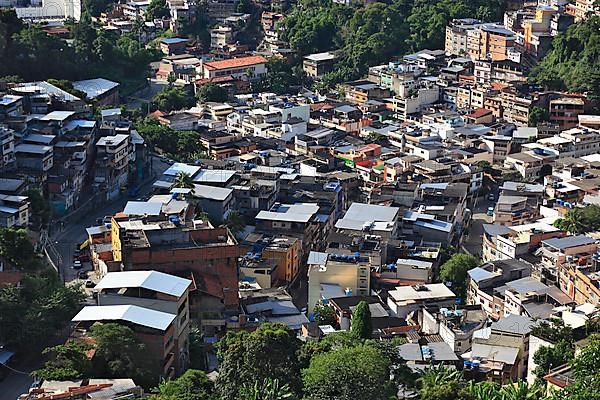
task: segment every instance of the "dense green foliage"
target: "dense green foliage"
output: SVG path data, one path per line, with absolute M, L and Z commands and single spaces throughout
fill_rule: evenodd
M 228 98 L 228 94 L 226 89 L 213 83 L 209 83 L 201 86 L 198 90 L 196 94 L 197 99 L 202 102 L 225 102 Z
M 0 338 L 0 342 L 4 343 L 17 350 L 34 349 L 44 345 L 49 338 L 49 332 L 57 332 L 64 328 L 80 308 L 80 304 L 85 297 L 79 285 L 64 287 L 53 272 L 39 273 L 35 276 L 26 276 L 19 287 L 11 286 L 0 289 Z
M 150 387 L 157 384 L 151 372 L 152 366 L 151 353 L 147 351 L 144 344 L 139 341 L 132 329 L 126 326 L 115 323 L 105 323 L 92 326 L 90 333 L 96 342 L 96 358 L 95 372 L 97 376 L 105 377 L 118 378 L 125 376 L 133 378 L 135 382 L 145 387 Z
M 330 305 L 322 303 L 323 302 L 318 302 L 313 309 L 314 319 L 319 325 L 330 325 L 334 326 L 338 324 L 337 323 L 334 309 Z
M 158 110 L 168 112 L 191 107 L 195 105 L 195 99 L 185 89 L 174 87 L 170 87 L 156 94 L 153 98 L 153 103 Z
M 150 396 L 148 400 L 206 400 L 210 399 L 214 391 L 214 383 L 208 379 L 205 372 L 199 370 L 189 369 L 183 375 L 176 379 L 163 382 L 160 383 L 157 388 L 153 390 L 154 394 Z
M 446 24 L 449 20 L 455 18 L 473 17 L 488 20 L 500 19 L 503 12 L 504 2 L 497 0 L 488 1 L 478 0 L 443 0 L 439 1 L 427 0 L 393 0 L 387 3 L 379 2 L 372 3 L 364 7 L 355 3 L 350 7 L 334 3 L 330 0 L 302 0 L 282 23 L 282 35 L 300 55 L 331 50 L 340 50 L 338 64 L 334 71 L 326 75 L 323 79 L 325 86 L 331 86 L 344 80 L 355 79 L 366 73 L 368 67 L 387 61 L 406 52 L 426 48 L 443 48 Z
M 102 77 L 120 82 L 126 86 L 131 82 L 139 83 L 145 78 L 148 63 L 157 57 L 157 53 L 146 49 L 138 42 L 136 32 L 120 35 L 100 29 L 96 30 L 88 13 L 84 11 L 80 22 L 67 21 L 66 26 L 70 29 L 73 41 L 72 46 L 62 39 L 46 34 L 38 25 L 25 26 L 16 16 L 14 10 L 0 9 L 0 76 L 17 75 L 26 80 L 45 80 L 49 78 L 73 80 Z
M 444 282 L 451 282 L 451 288 L 457 296 L 464 300 L 466 297 L 466 293 L 468 277 L 467 271 L 478 266 L 479 262 L 477 258 L 468 254 L 456 253 L 447 261 L 441 266 L 440 275 L 440 280 Z
M 359 338 L 367 339 L 371 337 L 373 328 L 372 327 L 371 314 L 370 310 L 369 305 L 366 301 L 361 301 L 355 308 L 352 313 L 351 326 L 351 333 Z
M 28 231 L 24 229 L 2 228 L 0 231 L 0 255 L 7 264 L 6 269 L 13 267 L 19 271 L 32 272 L 39 270 L 43 265 L 39 257 L 36 253 L 33 245 L 28 234 Z
M 389 374 L 390 362 L 377 347 L 371 345 L 363 344 L 348 348 L 338 348 L 325 353 L 315 355 L 312 359 L 308 368 L 303 371 L 303 376 L 305 395 L 306 400 L 328 399 L 348 400 L 361 399 L 386 400 L 394 392 L 389 380 Z
M 257 91 L 270 91 L 279 94 L 283 94 L 290 93 L 292 87 L 302 85 L 303 70 L 298 67 L 293 68 L 286 60 L 274 57 L 270 57 L 266 65 L 267 72 L 265 77 L 253 85 L 253 89 Z
M 554 38 L 552 48 L 539 64 L 531 71 L 531 77 L 534 82 L 544 85 L 552 89 L 562 90 L 566 89 L 572 92 L 588 92 L 588 97 L 596 101 L 600 101 L 600 17 L 594 16 L 581 23 L 575 24 L 568 28 L 567 32 Z
M 554 347 L 543 346 L 535 353 L 534 360 L 537 365 L 534 371 L 536 377 L 542 384 L 542 378 L 553 368 L 566 364 L 572 360 L 574 356 L 574 349 L 573 344 L 565 340 L 561 340 L 552 346 Z
M 92 365 L 90 358 L 87 356 L 86 351 L 90 350 L 92 346 L 87 344 L 72 341 L 62 345 L 58 345 L 44 350 L 43 354 L 52 357 L 45 364 L 43 368 L 39 369 L 34 373 L 37 378 L 48 380 L 69 380 L 82 379 L 90 376 Z
M 151 0 L 145 12 L 146 19 L 149 21 L 156 19 L 160 19 L 165 18 L 170 16 L 170 12 L 165 0 Z
M 528 121 L 528 126 L 533 127 L 537 127 L 537 125 L 541 122 L 548 121 L 549 119 L 549 112 L 545 109 L 537 106 L 533 106 L 529 114 Z
M 259 380 L 252 385 L 244 385 L 241 390 L 238 399 L 241 400 L 295 400 L 297 398 L 287 384 L 280 384 L 277 379 L 273 380 L 268 378 L 261 382 Z
M 554 222 L 554 226 L 560 229 L 568 232 L 572 234 L 580 234 L 600 230 L 600 206 L 596 205 L 590 205 L 583 208 L 575 208 L 568 211 L 564 217 L 559 219 Z
M 250 333 L 246 332 L 229 332 L 218 344 L 218 356 L 220 360 L 220 372 L 216 385 L 218 395 L 222 398 L 237 398 L 243 385 L 252 385 L 257 381 L 262 381 L 268 378 L 288 383 L 293 393 L 299 393 L 301 388 L 300 375 L 300 366 L 297 354 L 301 344 L 292 330 L 281 324 L 263 324 L 255 331 Z
M 200 136 L 198 132 L 194 131 L 177 131 L 160 124 L 157 120 L 150 118 L 145 118 L 135 124 L 137 130 L 144 138 L 151 147 L 159 149 L 170 157 L 178 161 L 194 161 L 206 155 L 205 150 L 201 145 L 199 141 Z

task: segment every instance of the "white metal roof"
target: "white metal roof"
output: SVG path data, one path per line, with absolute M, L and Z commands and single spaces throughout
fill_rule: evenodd
M 95 287 L 95 289 L 137 288 L 142 288 L 178 297 L 184 294 L 186 290 L 193 281 L 157 271 L 125 271 L 123 272 L 109 272 L 104 277 Z
M 63 121 L 75 114 L 74 112 L 70 111 L 52 111 L 44 116 L 39 120 L 44 121 Z
M 426 300 L 440 298 L 446 298 L 455 297 L 455 295 L 444 283 L 439 283 L 435 284 L 430 284 L 422 285 L 426 290 L 417 290 L 412 286 L 401 286 L 397 287 L 393 290 L 388 292 L 388 295 L 392 297 L 394 301 L 404 302 L 405 301 L 413 301 Z
M 232 196 L 233 190 L 228 188 L 223 188 L 205 185 L 198 185 L 194 185 L 193 196 L 199 198 L 211 200 L 222 201 L 226 200 L 231 194 Z
M 203 169 L 194 176 L 193 181 L 199 183 L 207 183 L 211 182 L 216 183 L 225 183 L 231 179 L 235 175 L 236 171 L 228 170 L 211 170 Z
M 92 79 L 73 82 L 73 88 L 80 91 L 84 92 L 89 99 L 93 99 L 119 86 L 119 83 L 115 82 L 102 78 L 95 78 L 97 79 Z
M 192 176 L 198 172 L 201 168 L 198 166 L 191 165 L 183 163 L 175 163 L 172 165 L 163 173 L 164 175 L 175 176 L 180 172 L 188 173 L 191 177 Z
M 162 203 L 158 202 L 129 201 L 126 205 L 123 213 L 126 215 L 135 215 L 139 216 L 146 215 L 160 215 L 162 208 Z
M 109 305 L 105 306 L 85 306 L 72 320 L 73 322 L 86 321 L 125 321 L 140 325 L 164 331 L 171 325 L 176 315 L 150 309 L 133 305 Z

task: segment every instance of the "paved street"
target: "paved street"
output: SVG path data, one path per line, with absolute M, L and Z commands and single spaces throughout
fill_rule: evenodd
M 55 234 L 52 238 L 55 247 L 60 255 L 62 260 L 61 269 L 65 283 L 77 279 L 77 275 L 78 271 L 72 268 L 72 256 L 76 246 L 82 243 L 86 238 L 86 233 L 85 228 L 96 225 L 96 220 L 116 213 L 122 211 L 128 200 L 126 193 L 119 198 L 102 205 L 80 219 L 69 222 L 59 233 Z M 156 177 L 163 173 L 169 166 L 157 157 L 153 156 L 152 168 Z M 153 180 L 141 187 L 138 197 L 142 197 L 151 192 L 152 188 Z M 88 271 L 92 267 L 88 265 L 87 267 Z
M 492 217 L 486 214 L 488 207 L 495 206 L 496 201 L 491 201 L 485 196 L 483 197 L 477 198 L 475 205 L 472 210 L 473 214 L 468 236 L 463 243 L 463 248 L 467 250 L 471 254 L 475 256 L 481 256 L 482 252 L 482 246 L 483 224 L 492 223 Z M 493 198 L 497 198 L 497 194 L 496 196 Z

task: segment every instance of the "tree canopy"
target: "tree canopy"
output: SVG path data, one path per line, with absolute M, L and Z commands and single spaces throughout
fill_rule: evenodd
M 72 341 L 63 345 L 59 345 L 45 349 L 42 354 L 52 357 L 45 364 L 43 368 L 39 369 L 34 373 L 36 377 L 46 380 L 70 380 L 81 379 L 89 377 L 92 369 L 92 363 L 86 352 L 92 348 L 90 344 Z
M 442 265 L 440 271 L 440 279 L 444 282 L 451 282 L 452 286 L 451 287 L 455 294 L 464 300 L 466 296 L 466 291 L 468 278 L 467 271 L 478 266 L 479 262 L 477 258 L 468 254 L 456 253 L 451 256 L 451 258 Z
M 160 383 L 157 388 L 153 390 L 154 394 L 150 396 L 148 400 L 209 400 L 213 394 L 214 390 L 214 386 L 213 382 L 209 380 L 205 372 L 193 369 L 189 369 L 177 379 L 165 381 Z
M 347 400 L 361 399 L 386 400 L 395 392 L 389 380 L 390 360 L 385 357 L 379 349 L 374 346 L 366 344 L 361 344 L 356 346 L 334 349 L 328 352 L 316 355 L 311 359 L 309 367 L 302 372 L 306 400 L 328 399 Z
M 371 337 L 373 329 L 372 327 L 371 314 L 368 303 L 364 300 L 359 302 L 355 308 L 352 313 L 351 326 L 351 330 L 352 334 L 359 338 L 367 339 Z
M 570 26 L 565 33 L 561 33 L 553 39 L 551 49 L 542 60 L 532 70 L 530 76 L 531 80 L 554 90 L 567 90 L 573 92 L 588 92 L 588 97 L 596 102 L 600 101 L 600 16 L 592 16 L 585 21 Z
M 161 124 L 156 119 L 150 118 L 147 118 L 137 121 L 135 125 L 137 130 L 143 137 L 151 147 L 157 148 L 170 157 L 178 161 L 186 161 L 190 162 L 206 156 L 206 149 L 200 143 L 200 134 L 195 131 L 177 131 Z
M 357 4 L 347 6 L 335 3 L 330 0 L 302 0 L 286 17 L 281 26 L 282 36 L 301 56 L 312 53 L 334 50 L 338 50 L 339 58 L 335 69 L 323 78 L 324 86 L 329 87 L 345 80 L 357 79 L 366 72 L 369 66 L 376 65 L 408 51 L 416 51 L 425 48 L 443 48 L 446 24 L 453 18 L 476 17 L 487 21 L 501 19 L 504 9 L 504 2 L 497 0 L 488 1 L 478 0 L 437 0 L 393 0 L 389 2 L 374 2 L 364 6 Z
M 554 222 L 554 226 L 560 229 L 568 232 L 572 234 L 581 234 L 598 230 L 600 229 L 600 206 L 596 205 L 589 205 L 583 208 L 574 208 L 568 211 L 563 218 L 558 219 Z
M 224 338 L 218 343 L 218 357 L 220 361 L 220 373 L 216 383 L 217 393 L 222 398 L 238 398 L 242 385 L 252 385 L 257 381 L 262 381 L 268 378 L 288 383 L 293 393 L 299 393 L 301 387 L 300 378 L 300 367 L 297 354 L 300 344 L 294 332 L 283 324 L 261 324 L 254 332 L 228 332 Z
M 210 83 L 200 86 L 196 94 L 197 99 L 202 102 L 225 102 L 228 98 L 228 94 L 226 89 L 213 83 Z
M 24 277 L 19 287 L 11 286 L 0 289 L 0 337 L 0 341 L 18 350 L 29 349 L 35 349 L 45 344 L 49 338 L 48 332 L 56 332 L 63 329 L 80 308 L 81 301 L 86 297 L 79 286 L 63 286 L 53 271 L 46 273 L 39 273 L 35 276 L 28 276 Z

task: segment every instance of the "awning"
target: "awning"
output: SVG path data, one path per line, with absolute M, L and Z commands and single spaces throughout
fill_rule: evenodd
M 80 250 L 82 250 L 89 246 L 89 239 L 86 239 L 79 247 Z

